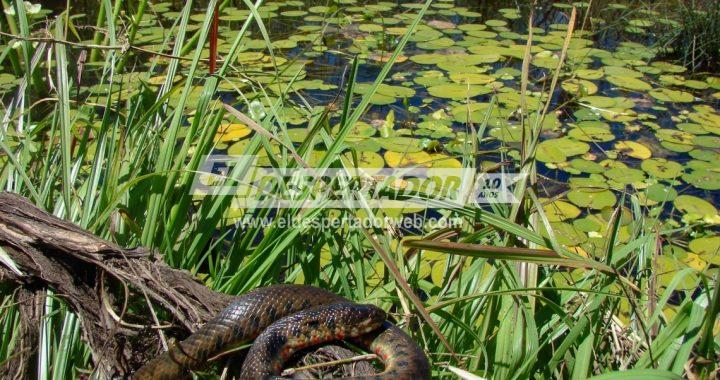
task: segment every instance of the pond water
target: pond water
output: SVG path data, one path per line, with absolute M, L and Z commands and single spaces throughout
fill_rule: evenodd
M 546 115 L 536 157 L 539 164 L 539 190 L 544 198 L 560 197 L 544 207 L 560 243 L 580 248 L 591 255 L 604 246 L 602 236 L 609 209 L 631 195 L 649 216 L 659 215 L 677 225 L 694 222 L 714 226 L 719 224 L 720 184 L 720 73 L 691 74 L 655 49 L 656 31 L 675 27 L 678 21 L 666 18 L 663 4 L 639 5 L 629 2 L 594 1 L 588 13 L 588 2 L 578 2 L 578 21 Z M 437 165 L 454 168 L 469 140 L 469 126 L 484 129 L 477 163 L 486 168 L 503 161 L 505 170 L 517 172 L 521 137 L 520 100 L 521 71 L 527 40 L 529 7 L 513 1 L 435 1 L 386 80 L 374 96 L 363 120 L 354 128 L 349 139 L 367 166 Z M 280 115 L 295 143 L 302 141 L 308 132 L 304 109 L 315 106 L 321 109 L 337 98 L 341 102 L 348 68 L 356 55 L 361 62 L 356 89 L 358 99 L 370 86 L 422 4 L 404 1 L 388 2 L 343 0 L 329 7 L 326 1 L 268 1 L 259 10 L 274 47 L 275 63 L 256 25 L 243 45 L 233 72 L 220 86 L 229 98 L 239 88 L 249 100 L 264 102 L 260 86 L 273 97 L 287 90 L 296 105 Z M 527 124 L 533 124 L 535 111 L 542 108 L 561 57 L 571 6 L 560 2 L 543 2 L 534 9 L 533 38 L 529 76 Z M 178 18 L 183 1 L 152 4 L 135 42 L 145 49 L 159 51 L 168 30 Z M 241 5 L 224 7 L 220 16 L 220 54 L 226 53 L 248 11 Z M 220 152 L 243 153 L 250 131 L 242 126 L 220 138 Z M 200 5 L 191 17 L 190 32 L 200 27 L 205 13 Z M 701 256 L 705 264 L 720 264 L 713 249 L 704 249 Z M 88 20 L 94 20 L 93 7 L 79 1 L 75 11 L 88 11 Z M 143 57 L 135 63 L 140 67 L 152 60 Z M 273 74 L 275 66 L 284 73 L 278 77 Z M 632 228 L 624 224 L 625 235 Z

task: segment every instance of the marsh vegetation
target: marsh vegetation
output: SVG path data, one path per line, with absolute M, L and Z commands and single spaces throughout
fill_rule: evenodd
M 582 2 L 452 1 L 262 1 L 156 2 L 129 0 L 32 3 L 4 0 L 0 39 L 0 188 L 26 196 L 37 206 L 124 247 L 144 246 L 156 250 L 170 266 L 187 270 L 213 290 L 234 294 L 277 282 L 312 284 L 387 309 L 429 354 L 437 378 L 452 378 L 457 368 L 483 378 L 585 378 L 596 376 L 715 378 L 719 353 L 720 179 L 720 79 L 717 38 L 720 15 L 711 1 L 701 10 L 673 2 L 595 1 Z M 92 373 L 95 358 L 84 342 L 81 324 L 59 295 L 50 288 L 41 304 L 40 339 L 28 365 L 37 379 L 64 379 Z M 197 191 L 199 185 L 248 185 L 248 174 L 257 166 L 286 170 L 307 167 L 339 174 L 292 193 L 294 205 L 302 205 L 329 187 L 335 199 L 353 200 L 352 207 L 266 207 L 238 203 L 236 194 Z M 464 169 L 476 174 L 521 174 L 508 189 L 517 202 L 479 202 L 447 196 L 458 188 L 417 189 L 413 180 L 378 182 L 375 170 L 423 168 L 427 174 Z M 17 286 L 2 285 L 0 363 L 9 364 L 21 345 Z M 361 170 L 378 185 L 370 195 L 344 177 Z M 269 196 L 287 193 L 292 184 L 280 176 L 266 185 Z M 208 155 L 230 156 L 221 171 L 207 171 Z M 391 207 L 373 207 L 370 197 L 375 194 L 397 202 Z M 148 312 L 146 305 L 130 303 L 125 315 Z M 18 270 L 0 248 L 2 270 Z M 220 23 L 216 37 L 211 31 L 216 4 Z M 210 55 L 211 39 L 217 48 L 217 60 Z

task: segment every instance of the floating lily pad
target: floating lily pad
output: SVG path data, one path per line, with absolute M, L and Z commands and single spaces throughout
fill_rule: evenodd
M 631 77 L 625 76 L 609 76 L 604 79 L 616 86 L 626 89 L 637 91 L 647 91 L 652 89 L 651 85 L 639 79 Z
M 693 144 L 697 146 L 707 148 L 716 149 L 720 148 L 720 137 L 716 136 L 695 136 L 692 140 Z
M 689 215 L 693 219 L 701 219 L 705 217 L 712 217 L 717 215 L 717 210 L 712 204 L 700 198 L 690 195 L 680 195 L 675 199 L 674 203 L 677 209 Z
M 652 153 L 649 148 L 642 144 L 637 142 L 631 141 L 620 141 L 615 144 L 615 149 L 628 156 L 639 159 L 643 160 L 647 159 L 651 157 Z
M 689 243 L 688 248 L 693 252 L 699 255 L 703 260 L 716 265 L 720 265 L 720 237 L 716 236 L 709 237 L 705 237 L 694 239 Z
M 586 153 L 591 148 L 588 144 L 569 138 L 561 138 L 557 139 L 546 140 L 538 144 L 536 156 L 537 160 L 548 163 L 557 163 L 566 161 L 568 157 L 579 155 Z
M 252 130 L 244 124 L 224 124 L 219 127 L 214 139 L 216 143 L 217 142 L 225 143 L 238 140 L 251 134 Z
M 435 97 L 460 100 L 477 96 L 489 93 L 493 90 L 485 86 L 471 85 L 450 83 L 448 84 L 443 84 L 429 87 L 427 90 L 430 95 Z
M 358 121 L 351 127 L 349 132 L 348 137 L 352 139 L 363 139 L 374 136 L 377 132 L 376 128 L 362 121 Z M 339 133 L 340 128 L 339 124 L 333 127 L 333 133 Z
M 579 69 L 575 71 L 575 73 L 578 77 L 587 80 L 596 80 L 600 79 L 605 75 L 603 71 L 602 70 L 590 69 Z
M 415 89 L 405 87 L 380 84 L 371 98 L 371 104 L 383 105 L 395 103 L 400 98 L 409 98 L 415 95 Z M 370 91 L 371 84 L 367 83 L 360 83 L 355 86 L 354 91 L 359 94 L 365 94 Z
M 421 140 L 413 138 L 407 137 L 390 137 L 388 138 L 381 138 L 377 139 L 377 140 L 381 147 L 389 151 L 413 153 L 422 151 Z
M 676 90 L 669 89 L 665 88 L 658 88 L 660 89 L 655 89 L 649 92 L 650 95 L 659 100 L 665 102 L 685 103 L 689 103 L 694 101 L 694 96 L 687 92 Z
M 643 73 L 637 71 L 626 67 L 618 66 L 604 66 L 603 69 L 604 73 L 608 76 L 624 77 L 639 78 L 643 78 Z
M 430 167 L 432 164 L 432 157 L 427 153 L 423 151 L 415 152 L 404 152 L 386 151 L 384 156 L 388 166 L 393 168 L 416 167 Z
M 646 194 L 647 198 L 653 201 L 658 202 L 672 202 L 677 198 L 678 194 L 676 190 L 669 186 L 661 184 L 656 184 L 649 186 L 646 190 Z
M 496 80 L 494 77 L 489 75 L 476 73 L 450 73 L 450 79 L 457 83 L 471 85 L 481 85 L 490 83 Z
M 651 177 L 665 179 L 670 179 L 679 177 L 683 172 L 683 167 L 679 163 L 662 158 L 653 158 L 642 161 L 641 165 L 642 169 Z
M 573 219 L 579 216 L 581 212 L 576 206 L 568 202 L 558 200 L 547 204 L 542 207 L 547 217 L 550 222 L 555 222 L 564 221 L 569 219 Z
M 643 171 L 637 169 L 629 168 L 611 168 L 603 173 L 606 177 L 615 182 L 621 185 L 628 185 L 640 182 L 644 180 L 645 178 Z
M 553 234 L 559 244 L 567 246 L 577 246 L 587 241 L 587 235 L 571 224 L 563 222 L 551 222 L 550 227 L 552 228 Z M 549 234 L 543 230 L 543 235 L 549 238 Z
M 509 124 L 505 124 L 498 128 L 494 128 L 490 130 L 489 135 L 499 140 L 507 143 L 514 142 L 519 142 L 522 136 L 522 128 L 518 125 Z
M 357 154 L 357 161 L 355 161 L 355 157 L 349 153 L 345 154 L 343 160 L 349 167 L 353 167 L 363 169 L 367 174 L 371 175 L 380 172 L 385 166 L 385 162 L 380 154 L 373 152 L 364 151 Z
M 450 38 L 444 37 L 438 39 L 422 42 L 417 43 L 417 47 L 421 49 L 428 50 L 437 50 L 449 48 L 455 44 L 455 41 Z
M 589 161 L 584 159 L 577 158 L 570 161 L 570 165 L 574 168 L 581 172 L 592 174 L 599 174 L 603 173 L 606 169 L 601 165 L 593 161 Z
M 595 95 L 593 96 L 587 96 L 580 99 L 579 98 L 579 102 L 587 105 L 597 109 L 630 109 L 634 107 L 635 103 L 631 99 L 624 97 L 611 97 Z
M 685 67 L 667 62 L 661 61 L 657 61 L 650 64 L 654 67 L 658 68 L 664 72 L 673 73 L 682 73 L 686 71 L 687 70 Z
M 598 89 L 597 85 L 587 80 L 581 79 L 568 79 L 563 82 L 561 86 L 565 91 L 573 95 L 580 96 L 592 95 L 597 93 Z
M 598 210 L 615 205 L 616 201 L 616 198 L 613 192 L 609 190 L 595 189 L 582 188 L 570 191 L 567 196 L 571 202 L 580 207 L 585 207 Z
M 711 168 L 697 169 L 685 174 L 682 176 L 683 180 L 697 188 L 705 190 L 720 190 L 720 172 L 716 171 L 717 166 L 713 165 Z
M 615 139 L 615 135 L 611 132 L 610 127 L 607 123 L 596 121 L 584 121 L 577 124 L 575 128 L 571 129 L 568 133 L 568 136 L 575 138 L 576 140 L 588 142 L 608 142 Z

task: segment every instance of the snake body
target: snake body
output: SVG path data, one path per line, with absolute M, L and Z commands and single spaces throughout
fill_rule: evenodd
M 248 342 L 255 341 L 242 368 L 242 379 L 260 379 L 279 374 L 285 361 L 297 350 L 327 341 L 347 339 L 361 347 L 377 354 L 384 361 L 385 368 L 383 372 L 362 379 L 393 380 L 413 379 L 421 380 L 430 378 L 430 366 L 424 353 L 408 335 L 395 326 L 385 321 L 385 313 L 373 306 L 356 304 L 338 295 L 316 287 L 301 285 L 276 285 L 254 290 L 239 297 L 220 313 L 183 341 L 174 345 L 166 352 L 153 359 L 140 368 L 132 378 L 137 380 L 162 379 L 175 380 L 188 377 L 190 370 L 202 369 L 209 358 L 229 349 Z

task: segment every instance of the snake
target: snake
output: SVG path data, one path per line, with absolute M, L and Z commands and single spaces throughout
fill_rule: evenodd
M 171 345 L 168 350 L 144 364 L 131 377 L 136 380 L 176 380 L 190 377 L 191 372 L 203 369 L 209 360 L 231 349 L 253 342 L 242 365 L 240 379 L 272 379 L 280 375 L 283 366 L 296 351 L 334 340 L 346 340 L 364 350 L 375 353 L 384 365 L 384 370 L 378 374 L 355 377 L 351 379 L 376 380 L 421 380 L 430 379 L 430 364 L 424 352 L 408 334 L 388 321 L 384 311 L 372 305 L 358 304 L 324 289 L 307 285 L 279 284 L 256 289 L 238 297 L 227 307 L 184 340 Z

